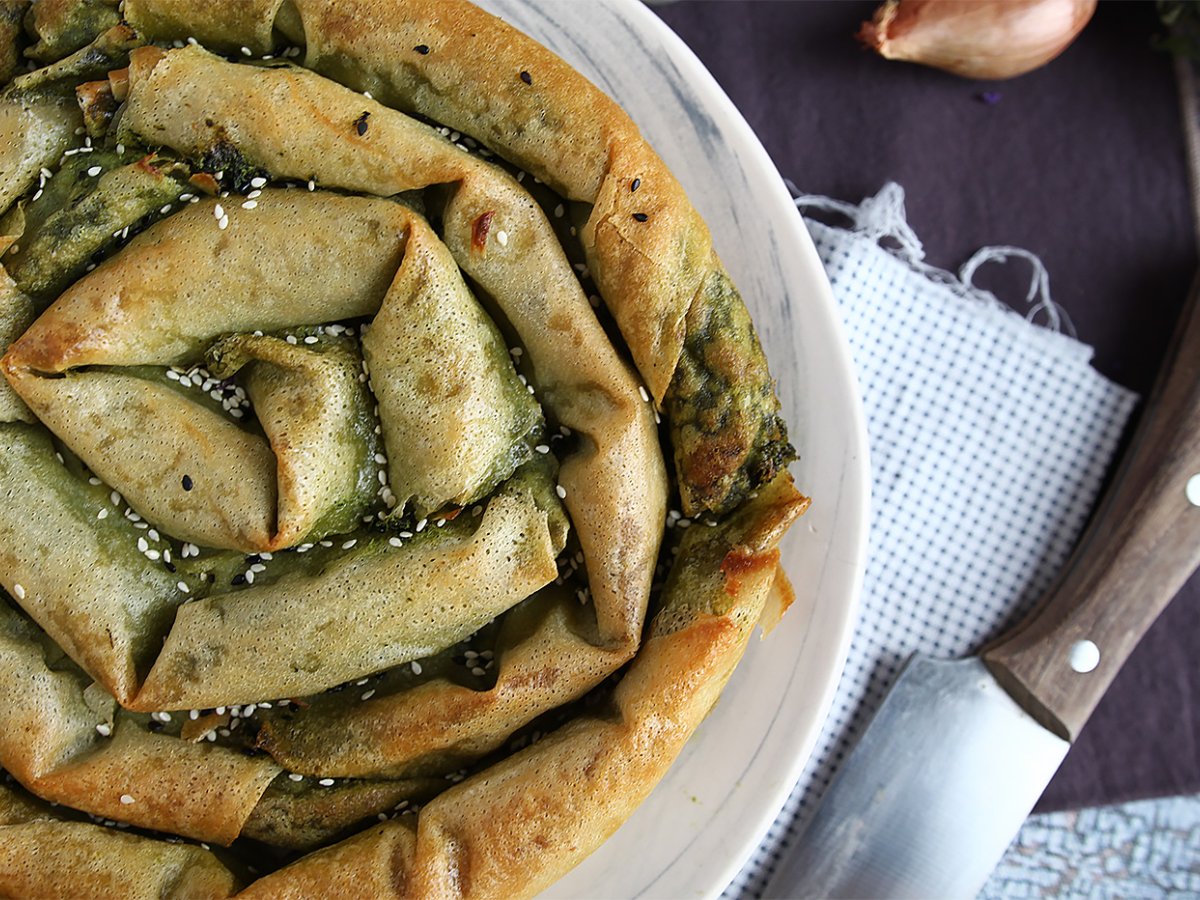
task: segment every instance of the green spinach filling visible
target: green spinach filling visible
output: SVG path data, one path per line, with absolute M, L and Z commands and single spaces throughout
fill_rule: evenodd
M 711 275 L 689 309 L 686 321 L 687 332 L 680 360 L 664 402 L 670 424 L 684 513 L 690 516 L 706 509 L 721 516 L 737 507 L 759 488 L 773 479 L 796 455 L 788 437 L 766 361 L 749 314 L 731 280 L 719 270 Z
M 19 288 L 39 302 L 39 309 L 44 307 L 85 272 L 92 261 L 118 246 L 132 230 L 169 213 L 187 188 L 188 167 L 164 157 L 150 156 L 126 165 L 117 153 L 98 151 L 69 156 L 56 175 L 46 181 L 40 195 L 26 206 L 24 235 L 3 255 L 2 263 Z

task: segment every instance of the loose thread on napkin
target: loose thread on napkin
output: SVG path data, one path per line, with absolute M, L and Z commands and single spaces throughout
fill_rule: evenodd
M 1009 246 L 987 246 L 977 251 L 960 268 L 957 274 L 926 263 L 923 244 L 907 221 L 904 190 L 895 182 L 887 182 L 875 197 L 867 197 L 858 205 L 823 196 L 803 193 L 789 178 L 784 180 L 800 212 L 826 212 L 841 215 L 851 222 L 855 233 L 884 246 L 922 275 L 949 288 L 958 296 L 1008 310 L 1012 309 L 993 294 L 973 283 L 975 274 L 984 265 L 991 262 L 1003 263 L 1013 258 L 1025 259 L 1031 266 L 1031 278 L 1025 301 L 1030 307 L 1025 316 L 1026 320 L 1076 338 L 1077 334 L 1068 313 L 1051 298 L 1048 272 L 1039 257 L 1025 249 Z M 1038 316 L 1044 316 L 1045 321 L 1039 323 Z
M 1091 349 L 1068 335 L 1070 321 L 1049 296 L 1049 276 L 1034 255 L 1015 247 L 987 247 L 977 253 L 955 274 L 927 264 L 922 243 L 905 218 L 903 188 L 892 183 L 858 205 L 792 190 L 802 211 L 844 216 L 849 227 L 833 227 L 813 217 L 804 219 L 829 278 L 850 348 L 866 414 L 872 477 L 869 551 L 858 621 L 832 708 L 798 784 L 765 840 L 724 896 L 741 900 L 759 896 L 781 853 L 793 844 L 841 762 L 883 698 L 904 659 L 917 651 L 949 659 L 972 652 L 1030 607 L 1062 567 L 1084 525 L 1136 398 L 1103 378 L 1090 365 Z M 1015 258 L 1032 266 L 1028 317 L 1017 313 L 974 284 L 980 266 Z

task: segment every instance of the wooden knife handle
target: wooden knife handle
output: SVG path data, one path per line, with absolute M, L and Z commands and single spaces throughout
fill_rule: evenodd
M 1200 562 L 1200 301 L 1200 281 L 1193 285 L 1171 347 L 1122 463 L 1061 577 L 1028 619 L 980 655 L 998 680 L 1039 722 L 1072 742 L 1134 647 Z

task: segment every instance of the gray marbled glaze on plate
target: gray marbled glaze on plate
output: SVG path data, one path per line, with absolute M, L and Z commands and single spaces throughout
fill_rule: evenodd
M 840 675 L 854 621 L 866 550 L 868 481 L 865 427 L 848 351 L 823 268 L 776 169 L 748 125 L 692 52 L 637 0 L 586 1 L 480 0 L 482 5 L 557 52 L 622 105 L 683 184 L 712 231 L 720 255 L 746 299 L 769 358 L 800 460 L 791 467 L 798 485 L 815 503 L 784 544 L 784 563 L 796 590 L 796 603 L 767 640 L 755 639 L 716 707 L 665 778 L 634 816 L 600 849 L 545 894 L 553 898 L 641 897 L 684 898 L 717 896 L 749 857 L 778 813 L 814 745 Z

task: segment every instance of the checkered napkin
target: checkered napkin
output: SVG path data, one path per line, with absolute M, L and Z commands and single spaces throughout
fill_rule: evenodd
M 904 660 L 915 650 L 945 658 L 968 654 L 1028 609 L 1061 568 L 1084 525 L 1136 396 L 1101 377 L 1089 364 L 1092 350 L 1061 331 L 1071 325 L 1049 299 L 1047 275 L 1036 257 L 1012 247 L 984 248 L 956 276 L 924 264 L 921 244 L 904 219 L 903 190 L 892 183 L 857 207 L 820 197 L 801 196 L 795 201 L 803 213 L 849 219 L 847 229 L 806 218 L 845 325 L 867 417 L 872 477 L 871 542 L 859 618 L 836 697 L 810 761 L 766 839 L 724 894 L 728 898 L 758 898 L 779 857 L 793 844 L 846 753 L 881 702 Z M 1023 317 L 970 283 L 978 266 L 1017 257 L 1033 267 L 1029 317 Z

